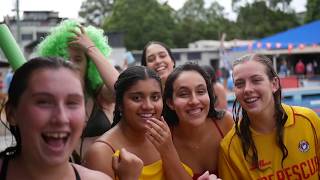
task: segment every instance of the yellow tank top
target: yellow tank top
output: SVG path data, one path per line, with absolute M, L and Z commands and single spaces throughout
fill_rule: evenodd
M 165 180 L 164 174 L 162 166 L 162 161 L 160 160 L 157 161 L 151 164 L 147 165 L 143 167 L 142 172 L 139 178 L 139 180 Z M 193 176 L 193 171 L 186 165 L 182 163 L 182 164 L 184 168 L 191 177 Z M 120 152 L 118 149 L 114 154 L 114 156 L 119 156 Z

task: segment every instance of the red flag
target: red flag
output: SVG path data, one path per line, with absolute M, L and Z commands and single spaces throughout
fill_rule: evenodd
M 288 54 L 291 54 L 291 52 L 293 48 L 293 44 L 289 43 L 288 46 Z
M 301 43 L 300 45 L 299 43 L 299 49 L 301 49 L 301 50 L 305 48 L 305 45 Z
M 271 49 L 272 44 L 269 42 L 267 42 L 266 45 L 267 49 Z

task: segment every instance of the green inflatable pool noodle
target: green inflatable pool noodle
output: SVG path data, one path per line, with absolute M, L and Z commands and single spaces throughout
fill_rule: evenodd
M 51 57 L 61 57 L 65 59 L 69 60 L 70 56 L 68 50 L 68 41 L 71 37 L 75 35 L 69 30 L 75 29 L 78 31 L 80 31 L 78 27 L 79 23 L 74 20 L 65 20 L 60 23 L 57 27 L 53 28 L 50 34 L 38 45 L 36 54 L 40 56 Z M 103 30 L 92 26 L 84 27 L 85 31 L 89 37 L 95 45 L 101 52 L 106 58 L 111 54 L 111 49 L 107 41 L 107 37 L 103 35 Z M 96 91 L 103 83 L 99 73 L 95 65 L 89 57 L 87 64 L 86 77 L 85 83 L 86 81 L 86 89 L 89 94 L 93 95 Z
M 0 46 L 9 63 L 13 69 L 14 70 L 18 69 L 18 68 L 26 62 L 26 60 L 23 54 L 20 49 L 19 45 L 16 42 L 9 29 L 6 24 L 0 24 Z

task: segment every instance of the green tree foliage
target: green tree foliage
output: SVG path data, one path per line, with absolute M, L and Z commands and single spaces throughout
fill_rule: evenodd
M 107 17 L 111 14 L 113 6 L 115 0 L 86 0 L 84 1 L 83 1 L 79 12 L 79 16 L 85 19 L 86 23 L 96 26 L 100 27 L 105 17 Z
M 165 4 L 161 4 L 156 0 L 117 0 L 115 2 L 112 15 L 106 18 L 103 27 L 107 32 L 125 32 L 125 44 L 128 49 L 142 49 L 148 41 L 153 40 L 161 41 L 167 44 L 171 47 L 175 46 L 174 45 L 172 38 L 175 25 L 172 8 Z
M 237 20 L 237 25 L 239 29 L 240 33 L 240 37 L 246 39 L 253 39 L 260 38 L 274 34 L 288 29 L 294 27 L 298 25 L 298 21 L 296 15 L 293 13 L 286 13 L 278 9 L 277 10 L 273 10 L 268 7 L 264 1 L 256 1 L 251 4 L 247 4 L 246 6 L 240 8 Z
M 203 39 L 219 39 L 222 33 L 228 31 L 227 27 L 230 26 L 231 22 L 225 18 L 223 12 L 223 8 L 218 3 L 214 2 L 207 9 L 205 6 L 204 0 L 187 0 L 184 5 L 177 13 L 177 25 L 174 38 L 174 41 L 178 47 L 187 47 L 188 43 Z
M 307 23 L 315 20 L 319 20 L 320 18 L 320 0 L 308 0 L 307 3 L 306 8 L 307 10 L 305 18 L 305 22 Z

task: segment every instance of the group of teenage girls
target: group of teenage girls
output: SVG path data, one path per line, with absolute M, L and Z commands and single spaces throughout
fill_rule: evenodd
M 15 72 L 8 94 L 8 100 L 4 106 L 10 130 L 16 141 L 16 145 L 7 149 L 0 154 L 0 179 L 148 179 L 152 180 L 169 179 L 237 179 L 319 179 L 320 175 L 319 165 L 320 151 L 320 120 L 315 112 L 307 108 L 288 105 L 281 103 L 281 89 L 280 80 L 269 58 L 262 55 L 252 54 L 244 56 L 234 61 L 233 70 L 234 91 L 236 96 L 232 113 L 216 107 L 216 98 L 210 76 L 202 67 L 196 64 L 186 64 L 176 67 L 174 59 L 169 48 L 161 42 L 150 42 L 144 48 L 140 66 L 132 66 L 119 73 L 107 59 L 110 49 L 102 32 L 93 27 L 82 27 L 75 21 L 67 20 L 55 29 L 38 47 L 39 58 L 35 58 L 27 62 Z M 82 166 L 71 163 L 70 156 L 78 160 Z M 70 61 L 54 57 L 61 57 Z

